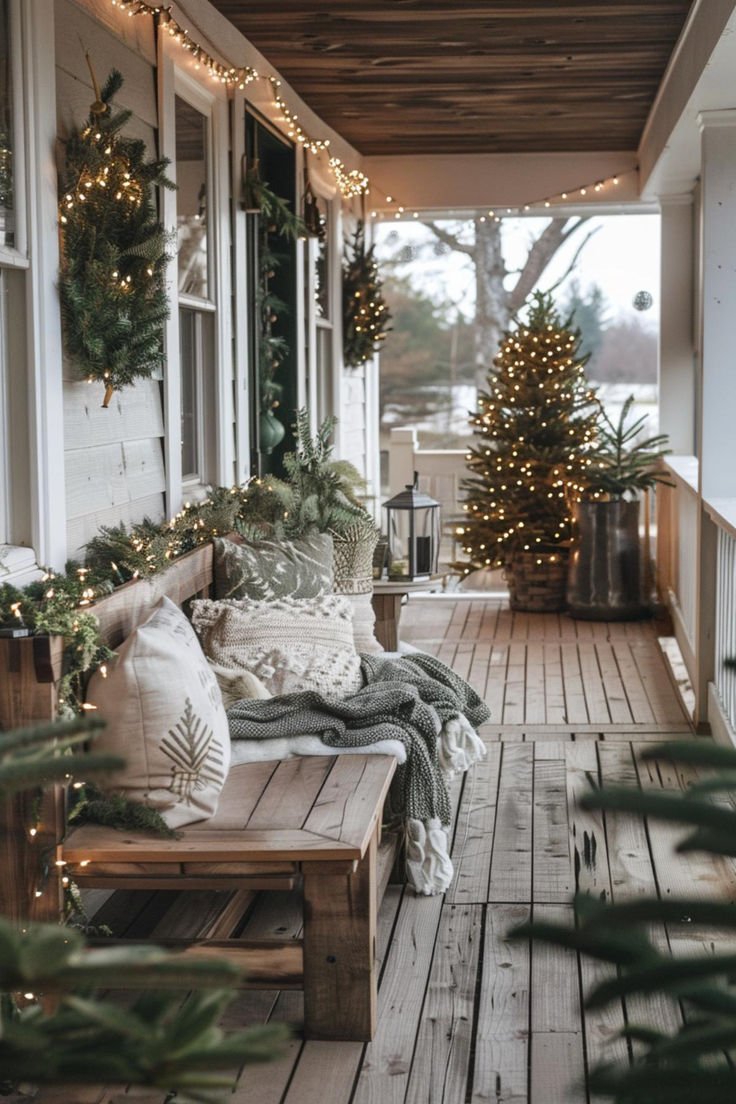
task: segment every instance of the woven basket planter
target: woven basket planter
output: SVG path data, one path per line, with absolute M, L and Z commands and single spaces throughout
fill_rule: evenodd
M 373 554 L 379 535 L 377 530 L 361 536 L 357 539 L 346 539 L 333 533 L 334 555 L 334 591 L 339 594 L 352 595 L 372 593 L 373 587 Z
M 532 612 L 555 612 L 565 608 L 568 561 L 568 551 L 564 550 L 555 556 L 554 563 L 545 556 L 541 557 L 532 552 L 518 552 L 506 563 L 505 574 L 509 586 L 511 609 Z M 541 558 L 542 564 L 537 562 Z

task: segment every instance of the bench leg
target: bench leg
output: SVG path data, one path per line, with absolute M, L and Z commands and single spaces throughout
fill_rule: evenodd
M 319 874 L 320 863 L 304 863 L 304 973 L 305 1035 L 310 1039 L 368 1041 L 374 1036 L 376 1024 L 377 978 L 375 958 L 377 899 L 376 856 L 378 835 L 374 835 L 366 854 L 352 875 Z

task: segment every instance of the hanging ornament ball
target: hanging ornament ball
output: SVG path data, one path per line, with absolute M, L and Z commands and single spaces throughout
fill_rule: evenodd
M 633 298 L 633 307 L 639 311 L 647 311 L 653 306 L 653 296 L 647 290 L 639 290 Z

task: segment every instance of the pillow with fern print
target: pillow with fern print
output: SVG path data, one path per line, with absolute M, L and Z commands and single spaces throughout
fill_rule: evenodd
M 117 754 L 126 760 L 126 766 L 105 783 L 108 788 L 159 811 L 170 827 L 177 828 L 212 816 L 216 812 L 219 796 L 226 780 L 230 762 L 230 742 L 228 724 L 218 684 L 189 621 L 176 605 L 164 596 L 145 622 L 136 628 L 120 647 L 114 660 L 91 678 L 87 698 L 106 725 L 96 742 L 96 750 Z
M 333 541 L 329 534 L 315 532 L 290 540 L 262 539 L 254 541 L 243 538 L 236 542 L 226 538 L 215 538 L 214 545 L 215 596 L 219 599 L 232 598 L 270 601 L 285 597 L 314 598 L 331 592 L 333 588 L 334 564 Z
M 273 696 L 308 690 L 315 690 L 334 697 L 344 697 L 357 691 L 362 685 L 360 658 L 356 650 L 353 637 L 352 607 L 347 597 L 333 594 L 303 599 L 287 597 L 267 602 L 245 599 L 197 600 L 192 603 L 192 621 L 201 639 L 205 653 L 211 662 L 232 670 L 249 671 L 259 679 Z

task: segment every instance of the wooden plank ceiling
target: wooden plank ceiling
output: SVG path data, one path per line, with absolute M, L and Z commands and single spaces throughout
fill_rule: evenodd
M 364 154 L 622 150 L 635 150 L 656 91 L 692 0 L 538 0 L 534 1 L 462 0 L 458 3 L 417 0 L 214 0 L 216 6 L 254 43 L 321 117 Z

